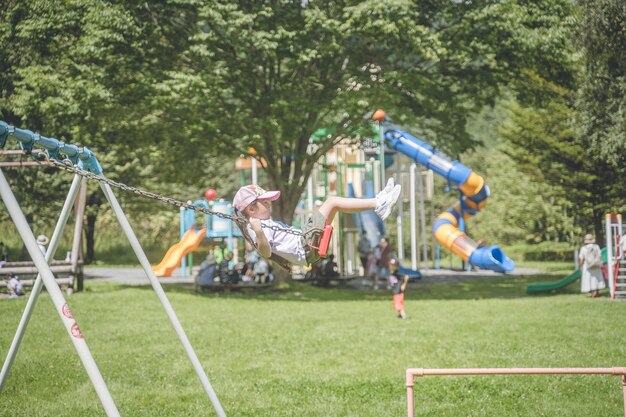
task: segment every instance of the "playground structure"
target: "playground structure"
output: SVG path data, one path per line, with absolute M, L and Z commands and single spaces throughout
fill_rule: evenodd
M 626 233 L 626 229 L 623 224 L 621 214 L 613 213 L 608 213 L 605 217 L 605 226 L 606 246 L 601 249 L 603 262 L 608 280 L 608 288 L 612 299 L 626 299 L 626 260 L 620 244 Z M 533 283 L 528 285 L 527 292 L 531 294 L 550 292 L 561 289 L 580 279 L 583 271 L 579 268 L 560 280 L 552 282 Z
M 363 133 L 365 141 L 357 146 L 348 141 L 337 143 L 318 163 L 308 180 L 306 192 L 296 210 L 294 226 L 302 226 L 313 211 L 317 202 L 326 200 L 329 195 L 346 195 L 352 197 L 373 197 L 385 182 L 386 172 L 394 163 L 396 180 L 404 185 L 403 198 L 398 201 L 396 239 L 394 243 L 401 266 L 401 272 L 413 277 L 420 277 L 418 256 L 423 266 L 428 267 L 428 245 L 426 233 L 425 199 L 432 199 L 433 172 L 459 188 L 460 196 L 459 202 L 436 218 L 433 227 L 434 238 L 442 245 L 470 265 L 499 272 L 511 272 L 516 264 L 497 246 L 481 247 L 465 234 L 465 221 L 485 206 L 489 191 L 483 178 L 457 161 L 452 161 L 436 149 L 406 132 L 392 128 L 386 128 L 383 122 L 385 115 L 381 109 L 373 114 L 378 125 Z M 356 243 L 361 233 L 365 233 L 374 247 L 386 233 L 384 224 L 368 218 L 368 212 L 350 216 L 338 216 L 332 224 L 335 230 L 330 245 L 340 270 L 344 276 L 353 276 L 360 269 L 357 264 Z M 193 211 L 181 209 L 181 241 L 173 246 L 155 270 L 159 276 L 169 276 L 178 262 L 183 275 L 187 274 L 186 266 L 192 263 L 191 254 L 202 241 L 196 241 L 183 256 L 174 247 L 180 244 L 195 222 Z M 242 235 L 230 222 L 219 224 L 220 219 L 206 217 L 206 239 L 223 238 L 237 263 L 240 250 L 237 239 Z M 404 266 L 405 256 L 403 232 L 403 218 L 405 213 L 402 200 L 408 200 L 410 219 L 410 267 Z M 257 183 L 257 167 L 259 163 L 254 156 L 255 150 L 249 149 L 250 157 L 236 160 L 236 170 L 252 169 L 252 183 Z M 229 203 L 200 200 L 193 203 L 232 214 Z M 333 132 L 321 128 L 311 136 L 311 143 L 328 137 Z M 414 162 L 407 168 L 402 168 L 401 155 Z M 439 268 L 438 248 L 434 260 Z M 418 166 L 426 167 L 426 171 L 418 172 Z M 246 182 L 242 172 L 242 185 Z M 421 231 L 421 243 L 417 240 Z
M 386 171 L 394 162 L 394 154 L 397 160 L 395 174 L 396 180 L 404 184 L 401 178 L 405 174 L 400 167 L 400 154 L 413 161 L 409 169 L 409 191 L 404 193 L 404 198 L 408 197 L 410 205 L 410 237 L 411 267 L 417 271 L 418 242 L 417 235 L 420 228 L 422 235 L 422 259 L 426 264 L 428 259 L 425 231 L 424 189 L 428 187 L 429 182 L 424 183 L 422 173 L 416 175 L 418 165 L 425 167 L 432 181 L 432 173 L 438 174 L 457 187 L 460 193 L 459 202 L 436 218 L 433 227 L 434 237 L 441 245 L 472 266 L 504 273 L 513 271 L 515 264 L 498 246 L 481 247 L 465 234 L 465 221 L 483 208 L 490 193 L 483 178 L 458 161 L 452 161 L 438 150 L 408 133 L 384 124 L 385 112 L 378 109 L 373 116 L 379 128 L 365 133 L 374 136 L 379 133 L 380 138 L 370 145 L 368 161 L 367 145 L 365 150 L 357 151 L 340 143 L 313 174 L 309 180 L 305 214 L 312 212 L 314 198 L 324 199 L 329 193 L 353 196 L 373 196 L 385 182 Z M 338 257 L 338 267 L 348 275 L 355 271 L 355 239 L 360 230 L 365 230 L 372 244 L 376 244 L 384 232 L 384 226 L 372 226 L 372 222 L 366 218 L 367 213 L 363 213 L 353 221 L 345 218 L 336 220 L 339 231 L 333 240 L 333 248 Z M 405 258 L 403 243 L 403 202 L 398 200 L 397 230 L 397 254 L 401 263 Z M 314 186 L 318 177 L 322 178 L 323 186 Z M 420 216 L 419 226 L 416 214 L 418 201 Z M 318 136 L 329 133 L 324 129 Z M 330 181 L 329 173 L 333 174 Z
M 550 292 L 561 289 L 567 286 L 580 279 L 582 275 L 582 271 L 581 268 L 578 268 L 570 274 L 563 278 L 559 280 L 551 282 L 547 282 L 533 283 L 528 285 L 527 289 L 527 293 L 532 294 Z M 602 247 L 601 252 L 602 256 L 604 265 L 607 265 L 607 249 Z
M 190 228 L 183 236 L 180 241 L 169 248 L 162 261 L 158 265 L 153 267 L 153 270 L 157 276 L 161 276 L 165 277 L 170 276 L 175 269 L 178 268 L 179 264 L 184 257 L 197 247 L 203 239 L 206 232 L 206 228 L 202 228 L 199 232 L 195 232 L 194 228 Z
M 246 246 L 239 246 L 239 238 L 243 238 L 240 229 L 227 219 L 218 215 L 205 213 L 202 225 L 202 232 L 198 232 L 192 240 L 190 232 L 197 226 L 196 215 L 197 211 L 190 208 L 180 207 L 180 241 L 170 247 L 159 264 L 153 267 L 156 275 L 162 277 L 170 277 L 179 266 L 181 276 L 187 276 L 192 274 L 193 254 L 201 245 L 208 243 L 209 249 L 220 248 L 223 256 L 224 248 L 233 255 L 232 264 L 237 264 L 240 260 L 240 249 Z M 217 193 L 215 189 L 210 188 L 204 193 L 205 199 L 197 200 L 190 204 L 194 207 L 202 207 L 211 212 L 221 213 L 231 217 L 235 214 L 231 202 L 221 198 L 216 201 Z M 252 183 L 257 184 L 258 162 L 253 156 L 257 153 L 253 148 L 247 149 L 252 157 L 238 158 L 235 162 L 235 169 L 241 171 L 242 178 L 241 185 L 246 185 L 244 170 L 251 169 Z M 259 163 L 264 166 L 264 160 Z
M 225 247 L 233 256 L 233 263 L 239 263 L 239 245 L 238 239 L 243 237 L 239 229 L 232 221 L 214 214 L 205 213 L 200 229 L 196 233 L 197 224 L 196 217 L 197 211 L 191 208 L 180 207 L 180 241 L 170 247 L 159 264 L 152 268 L 157 276 L 168 277 L 172 275 L 173 271 L 179 267 L 182 277 L 191 274 L 191 266 L 193 262 L 193 253 L 202 244 L 208 242 L 210 247 Z M 201 207 L 211 212 L 232 216 L 234 212 L 231 202 L 221 199 L 214 201 L 216 194 L 215 190 L 209 189 L 205 195 L 208 199 L 198 200 L 192 203 L 192 207 Z
M 606 257 L 608 281 L 608 285 L 612 299 L 626 299 L 626 260 L 624 256 L 624 249 L 621 244 L 626 234 L 626 229 L 623 224 L 621 214 L 615 213 L 608 213 L 605 217 L 606 249 Z
M 134 232 L 112 190 L 111 185 L 157 199 L 162 199 L 153 194 L 136 189 L 117 183 L 106 178 L 94 153 L 87 148 L 65 143 L 53 138 L 45 137 L 28 130 L 19 129 L 0 120 L 0 148 L 3 148 L 9 136 L 15 137 L 19 142 L 20 148 L 38 159 L 44 158 L 51 164 L 74 173 L 73 180 L 45 256 L 39 250 L 34 235 L 14 194 L 1 168 L 0 169 L 0 195 L 39 273 L 37 277 L 0 374 L 0 391 L 4 385 L 41 290 L 45 286 L 102 404 L 108 417 L 120 415 L 116 405 L 86 343 L 85 337 L 82 333 L 56 281 L 49 264 L 56 251 L 63 229 L 68 219 L 71 207 L 76 200 L 83 177 L 97 180 L 146 274 L 174 329 L 196 373 L 218 416 L 225 417 L 224 411 L 172 307 L 152 269 L 148 260 Z M 186 203 L 166 198 L 167 203 L 184 207 L 189 207 Z M 35 146 L 43 148 L 44 152 L 32 152 Z
M 425 202 L 433 200 L 433 176 L 430 170 L 419 170 L 415 163 L 406 164 L 407 158 L 392 149 L 386 148 L 379 129 L 374 123 L 367 129 L 360 129 L 358 133 L 360 139 L 356 144 L 350 140 L 340 141 L 319 161 L 308 180 L 306 191 L 296 211 L 294 225 L 303 224 L 319 202 L 323 201 L 330 195 L 372 198 L 385 184 L 386 171 L 395 177 L 396 182 L 403 185 L 403 194 L 396 204 L 398 209 L 395 217 L 396 225 L 396 233 L 393 246 L 401 263 L 399 270 L 413 278 L 422 277 L 419 268 L 428 268 L 430 249 L 426 231 L 426 211 Z M 372 212 L 363 212 L 349 216 L 338 216 L 333 223 L 335 230 L 331 246 L 340 271 L 348 277 L 359 273 L 360 267 L 358 262 L 357 243 L 361 234 L 365 233 L 372 246 L 377 245 L 381 238 L 387 234 L 385 224 Z M 334 134 L 332 130 L 320 129 L 311 136 L 311 145 L 320 140 L 326 140 Z M 406 251 L 403 235 L 403 221 L 408 215 L 410 223 L 410 248 Z
M 81 183 L 74 209 L 75 213 L 73 240 L 71 246 L 71 250 L 65 260 L 51 260 L 51 270 L 57 276 L 56 281 L 65 290 L 67 294 L 71 294 L 75 289 L 79 291 L 83 290 L 83 273 L 82 238 L 83 224 L 86 202 L 87 183 L 83 181 Z M 35 279 L 22 279 L 26 276 L 37 276 L 38 269 L 32 261 L 5 262 L 0 268 L 0 274 L 14 274 L 20 277 L 20 282 L 25 286 L 33 286 Z M 40 167 L 50 165 L 44 161 L 22 161 L 23 157 L 28 156 L 26 150 L 0 150 L 0 157 L 20 157 L 19 161 L 0 161 L 0 167 Z M 0 280 L 0 287 L 6 287 L 6 283 Z M 32 150 L 33 153 L 40 153 L 42 150 Z
M 472 375 L 549 375 L 578 374 L 591 375 L 595 374 L 616 375 L 621 377 L 624 405 L 624 416 L 626 417 L 626 367 L 611 367 L 609 368 L 473 368 L 451 369 L 430 369 L 410 368 L 406 370 L 407 405 L 408 417 L 414 417 L 414 399 L 413 390 L 415 377 L 457 375 L 461 375 L 465 376 Z
M 484 179 L 458 161 L 452 161 L 433 147 L 416 138 L 407 132 L 395 129 L 386 129 L 385 138 L 394 149 L 410 157 L 416 162 L 435 172 L 459 187 L 462 196 L 459 202 L 437 217 L 433 226 L 434 236 L 441 245 L 474 266 L 499 272 L 511 272 L 515 267 L 515 263 L 497 246 L 481 247 L 463 232 L 463 222 L 476 213 L 484 206 L 489 195 L 489 190 L 485 183 Z

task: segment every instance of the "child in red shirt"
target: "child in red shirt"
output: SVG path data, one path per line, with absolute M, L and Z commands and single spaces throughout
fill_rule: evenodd
M 398 261 L 392 258 L 389 262 L 390 276 L 389 274 L 388 281 L 389 285 L 393 293 L 393 308 L 398 314 L 398 318 L 403 319 L 407 318 L 404 308 L 404 294 L 408 281 L 408 276 L 406 275 L 401 276 L 398 270 Z

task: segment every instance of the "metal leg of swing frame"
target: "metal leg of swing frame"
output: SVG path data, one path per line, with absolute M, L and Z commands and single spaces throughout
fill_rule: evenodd
M 51 299 L 86 370 L 108 417 L 116 417 L 120 416 L 119 412 L 102 377 L 76 321 L 73 317 L 71 312 L 46 260 L 38 247 L 33 233 L 1 169 L 0 170 L 0 195 L 19 233 L 22 238 L 32 260 L 37 268 Z
M 198 377 L 216 412 L 219 417 L 227 417 L 193 348 L 182 327 L 160 283 L 156 277 L 148 260 L 133 230 L 120 205 L 108 184 L 100 182 L 100 186 L 116 215 L 124 232 L 148 278 L 168 317 L 182 344 L 185 351 L 195 370 Z
M 0 392 L 1 392 L 20 345 L 24 333 L 38 299 L 38 297 L 43 287 L 43 281 L 40 273 L 38 274 L 30 294 L 26 307 L 24 311 L 0 374 Z M 45 258 L 48 265 L 52 259 L 56 251 L 57 247 L 70 214 L 72 206 L 80 189 L 81 179 L 80 175 L 75 175 L 59 218 L 56 225 L 48 247 Z

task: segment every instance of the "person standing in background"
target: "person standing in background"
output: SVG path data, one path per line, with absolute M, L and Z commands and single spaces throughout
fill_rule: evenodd
M 42 234 L 37 237 L 37 244 L 40 250 L 44 256 L 45 258 L 46 252 L 46 245 L 47 245 L 49 240 L 48 240 L 47 236 L 46 236 Z
M 592 298 L 597 297 L 600 289 L 604 289 L 606 286 L 603 275 L 602 270 L 603 261 L 600 248 L 595 242 L 594 235 L 588 234 L 584 238 L 584 246 L 580 249 L 579 256 L 579 263 L 582 269 L 581 284 L 581 292 L 585 293 L 589 293 Z
M 360 260 L 363 267 L 366 275 L 367 275 L 367 267 L 368 257 L 372 250 L 371 244 L 364 229 L 362 230 L 360 238 L 358 242 L 357 250 L 359 254 Z
M 389 268 L 390 262 L 392 258 L 392 253 L 391 246 L 387 238 L 383 237 L 379 243 L 376 252 L 376 256 L 378 260 L 378 276 L 384 280 L 388 278 L 390 272 Z

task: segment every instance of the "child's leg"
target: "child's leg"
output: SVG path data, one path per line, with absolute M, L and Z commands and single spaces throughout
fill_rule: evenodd
M 376 198 L 363 199 L 357 198 L 351 198 L 331 196 L 319 207 L 319 211 L 326 219 L 326 224 L 331 224 L 337 212 L 341 212 L 350 214 L 375 209 L 376 205 Z
M 351 214 L 369 210 L 375 210 L 378 215 L 384 220 L 389 216 L 392 207 L 398 199 L 401 189 L 400 185 L 394 185 L 394 179 L 390 178 L 385 188 L 374 198 L 363 199 L 359 198 L 351 198 L 332 196 L 327 199 L 319 208 L 319 213 L 324 216 L 326 225 L 331 224 L 337 212 L 341 212 Z

